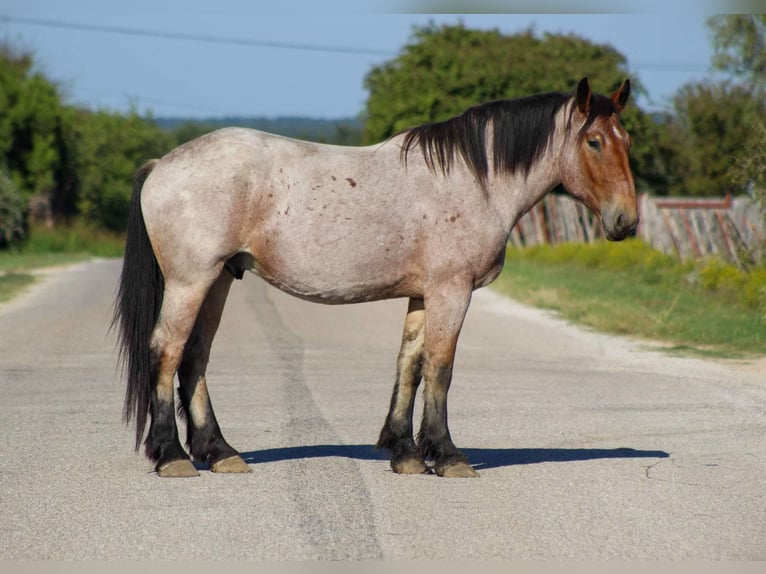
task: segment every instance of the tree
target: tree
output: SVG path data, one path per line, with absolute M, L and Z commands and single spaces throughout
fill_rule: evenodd
M 65 140 L 65 110 L 57 87 L 43 76 L 33 71 L 33 61 L 29 54 L 16 52 L 7 45 L 1 45 L 0 50 L 0 166 L 5 169 L 24 197 L 40 196 L 50 198 L 58 187 L 60 177 L 66 174 L 67 168 L 62 162 L 62 152 L 67 144 Z
M 713 59 L 713 66 L 719 70 L 729 72 L 734 76 L 743 79 L 753 87 L 763 89 L 766 82 L 766 14 L 735 14 L 733 15 L 718 15 L 711 17 L 707 21 L 708 28 L 712 31 L 714 52 Z
M 671 160 L 673 171 L 683 176 L 675 180 L 669 192 L 673 195 L 716 196 L 741 193 L 742 187 L 735 179 L 737 159 L 743 149 L 743 143 L 749 140 L 753 133 L 753 118 L 764 113 L 764 104 L 753 98 L 749 89 L 742 85 L 729 82 L 704 82 L 688 84 L 682 87 L 674 98 L 675 117 L 668 126 L 667 138 L 674 143 L 675 155 Z
M 150 118 L 141 118 L 133 111 L 126 116 L 107 112 L 92 112 L 65 105 L 56 86 L 42 75 L 35 72 L 32 58 L 29 54 L 17 52 L 7 46 L 0 45 L 0 172 L 6 172 L 18 191 L 4 191 L 4 206 L 18 207 L 7 198 L 19 196 L 27 206 L 32 198 L 46 203 L 55 221 L 66 221 L 78 215 L 97 226 L 119 231 L 125 227 L 133 177 L 136 169 L 146 160 L 167 153 L 175 144 L 173 137 L 154 125 Z
M 519 97 L 538 92 L 573 89 L 581 78 L 587 75 L 595 85 L 617 88 L 626 75 L 624 57 L 611 47 L 594 44 L 576 37 L 545 34 L 541 40 L 530 30 L 511 36 L 502 35 L 498 30 L 472 30 L 461 25 L 431 25 L 415 29 L 411 41 L 396 58 L 372 69 L 365 78 L 365 87 L 370 91 L 366 106 L 366 141 L 375 142 L 418 124 L 440 120 L 460 112 L 471 105 L 494 99 Z
M 765 117 L 766 113 L 766 14 L 736 14 L 715 16 L 708 19 L 707 23 L 713 34 L 714 52 L 713 64 L 719 70 L 729 72 L 741 81 L 756 104 L 746 119 L 749 126 L 748 134 L 743 138 L 740 150 L 735 159 L 734 180 L 743 187 L 752 187 L 756 198 L 760 201 L 766 213 L 766 121 Z
M 77 152 L 73 160 L 77 166 L 78 182 L 77 210 L 89 222 L 99 227 L 119 232 L 125 229 L 132 188 L 132 180 L 137 168 L 147 160 L 158 157 L 168 152 L 175 144 L 174 137 L 154 125 L 151 121 L 132 112 L 126 116 L 102 111 L 98 112 L 78 111 Z
M 414 29 L 411 40 L 394 59 L 372 69 L 365 78 L 365 86 L 369 92 L 366 108 L 365 141 L 371 143 L 382 140 L 413 126 L 445 119 L 475 104 L 495 99 L 519 97 L 541 92 L 573 90 L 582 77 L 587 76 L 599 92 L 612 93 L 628 75 L 625 56 L 609 45 L 595 44 L 574 35 L 544 34 L 539 38 L 531 29 L 516 35 L 504 35 L 497 30 L 473 30 L 460 25 L 431 25 Z M 634 104 L 624 112 L 622 119 L 634 142 L 631 159 L 638 189 L 645 189 L 663 182 L 664 163 L 655 151 L 659 135 L 658 126 Z M 641 81 L 631 78 L 634 93 L 642 93 Z
M 25 203 L 24 199 L 21 194 L 8 176 L 0 170 L 0 248 L 4 248 L 21 240 L 25 235 L 26 230 Z

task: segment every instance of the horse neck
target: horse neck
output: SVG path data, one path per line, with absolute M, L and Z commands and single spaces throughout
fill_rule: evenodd
M 560 157 L 567 142 L 566 115 L 563 109 L 558 112 L 562 119 L 557 119 L 557 128 L 549 145 L 543 153 L 530 167 L 529 172 L 525 174 L 522 169 L 514 173 L 493 174 L 488 185 L 489 199 L 502 219 L 508 227 L 509 233 L 512 226 L 550 191 L 561 183 L 560 166 Z

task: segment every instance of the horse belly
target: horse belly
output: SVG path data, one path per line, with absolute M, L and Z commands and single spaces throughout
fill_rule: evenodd
M 419 293 L 418 282 L 412 261 L 415 256 L 409 250 L 383 237 L 371 239 L 367 233 L 345 229 L 341 226 L 315 226 L 300 232 L 296 229 L 272 232 L 268 238 L 268 250 L 256 247 L 253 254 L 255 260 L 253 271 L 270 283 L 288 293 L 301 298 L 328 304 L 354 303 L 393 298 L 414 296 Z
M 324 304 L 344 304 L 365 302 L 402 297 L 418 296 L 419 291 L 404 278 L 384 273 L 376 274 L 369 272 L 354 275 L 347 269 L 327 267 L 319 273 L 313 268 L 291 265 L 277 269 L 263 267 L 257 259 L 253 271 L 272 285 L 287 293 L 300 298 Z

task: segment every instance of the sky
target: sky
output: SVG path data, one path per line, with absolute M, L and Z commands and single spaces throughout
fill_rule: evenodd
M 673 94 L 685 83 L 710 78 L 711 39 L 704 20 L 732 3 L 699 0 L 644 0 L 640 2 L 537 0 L 481 0 L 477 2 L 426 0 L 367 1 L 361 0 L 282 0 L 278 3 L 255 0 L 130 0 L 121 3 L 104 0 L 0 0 L 0 41 L 33 54 L 38 69 L 61 87 L 67 104 L 124 112 L 132 108 L 161 117 L 299 116 L 330 119 L 356 117 L 363 111 L 367 95 L 363 80 L 372 67 L 393 59 L 408 41 L 415 26 L 461 22 L 470 28 L 497 29 L 509 35 L 531 28 L 536 32 L 572 33 L 596 43 L 610 44 L 626 56 L 631 77 L 638 78 L 649 93 L 638 102 L 646 110 L 670 109 Z M 435 12 L 466 8 L 490 13 L 444 14 Z M 562 84 L 561 92 L 575 88 Z M 595 85 L 596 92 L 608 89 Z

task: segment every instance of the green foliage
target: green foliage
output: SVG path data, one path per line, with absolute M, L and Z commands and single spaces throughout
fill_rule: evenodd
M 578 243 L 562 243 L 554 247 L 546 244 L 536 245 L 524 249 L 511 252 L 513 257 L 533 259 L 547 263 L 574 263 L 592 269 L 610 269 L 614 271 L 623 271 L 627 269 L 639 270 L 643 272 L 660 272 L 672 269 L 679 265 L 674 258 L 654 249 L 642 241 L 632 238 L 618 243 L 602 241 L 585 245 Z
M 690 267 L 679 264 L 676 259 L 657 250 L 640 240 L 633 238 L 617 243 L 603 241 L 590 244 L 583 244 L 571 242 L 554 245 L 542 244 L 522 249 L 509 250 L 509 259 L 529 259 L 550 264 L 575 264 L 587 269 L 598 269 L 614 271 L 623 271 L 630 270 L 634 273 L 640 273 L 646 282 L 653 283 L 664 281 L 677 281 L 678 277 L 690 271 Z
M 144 161 L 169 151 L 175 143 L 172 137 L 153 125 L 151 121 L 131 113 L 126 116 L 104 112 L 88 112 L 64 105 L 57 87 L 34 70 L 31 55 L 16 52 L 7 46 L 0 46 L 0 169 L 6 170 L 26 202 L 33 197 L 40 198 L 48 204 L 53 220 L 60 224 L 80 215 L 97 227 L 120 231 L 125 225 L 133 174 Z
M 6 170 L 23 195 L 28 198 L 35 195 L 48 196 L 52 194 L 59 183 L 59 179 L 68 172 L 61 149 L 66 148 L 65 121 L 66 112 L 57 87 L 39 73 L 33 72 L 32 58 L 27 54 L 19 54 L 3 44 L 0 48 L 0 166 Z
M 733 158 L 735 165 L 731 168 L 732 179 L 735 185 L 741 189 L 748 189 L 759 203 L 766 218 L 766 14 L 729 14 L 714 16 L 708 19 L 707 24 L 713 34 L 714 57 L 713 64 L 717 69 L 731 73 L 742 81 L 741 88 L 749 94 L 752 104 L 746 112 L 743 121 L 747 127 Z
M 573 90 L 582 77 L 588 76 L 595 91 L 610 94 L 628 75 L 625 56 L 609 45 L 597 44 L 573 35 L 547 34 L 538 37 L 531 29 L 517 35 L 504 35 L 496 30 L 485 31 L 469 29 L 461 25 L 430 26 L 415 29 L 411 41 L 396 58 L 371 70 L 364 82 L 370 94 L 366 106 L 365 140 L 370 143 L 384 139 L 413 126 L 444 119 L 478 103 L 496 99 L 520 97 L 542 92 Z M 646 191 L 665 182 L 666 166 L 661 155 L 657 153 L 660 126 L 632 103 L 622 115 L 622 121 L 635 142 L 630 156 L 638 190 Z M 631 78 L 634 93 L 642 93 L 640 80 Z
M 35 275 L 31 271 L 43 268 L 65 265 L 84 261 L 94 256 L 103 257 L 121 257 L 124 250 L 124 237 L 120 234 L 116 234 L 98 230 L 81 223 L 71 225 L 60 225 L 51 228 L 44 226 L 31 226 L 27 241 L 18 248 L 11 251 L 0 251 L 0 302 L 7 301 L 36 281 Z
M 11 180 L 0 170 L 0 248 L 17 243 L 23 239 L 25 235 L 26 209 L 26 203 L 23 197 Z
M 716 292 L 720 295 L 738 303 L 749 309 L 757 310 L 766 323 L 766 268 L 759 267 L 746 271 L 716 259 L 710 259 L 700 264 L 698 270 L 701 286 L 707 290 Z
M 721 291 L 738 291 L 744 283 L 746 274 L 736 267 L 727 264 L 717 259 L 712 259 L 701 266 L 699 274 L 701 284 L 705 289 Z
M 714 49 L 713 64 L 717 69 L 728 72 L 745 79 L 746 83 L 756 87 L 766 85 L 766 14 L 729 14 L 712 16 L 707 20 L 707 24 L 713 35 L 713 45 Z
M 136 169 L 147 160 L 167 153 L 175 145 L 174 138 L 133 112 L 126 116 L 105 112 L 80 112 L 77 133 L 77 152 L 76 163 L 78 172 L 79 188 L 77 205 L 78 211 L 85 219 L 95 226 L 114 231 L 124 231 L 132 188 L 132 182 Z
M 654 249 L 639 239 L 630 238 L 618 243 L 602 241 L 591 244 L 564 243 L 553 246 L 545 244 L 521 249 L 510 249 L 508 260 L 530 260 L 553 265 L 576 265 L 583 268 L 620 272 L 629 272 L 646 284 L 660 284 L 681 288 L 699 287 L 744 308 L 758 311 L 766 317 L 766 267 L 755 267 L 749 270 L 744 270 L 713 257 L 693 263 L 680 263 L 675 258 Z
M 53 227 L 31 225 L 27 241 L 14 250 L 0 251 L 0 302 L 9 300 L 34 282 L 36 278 L 31 271 L 43 268 L 65 265 L 84 261 L 94 256 L 103 257 L 121 257 L 124 251 L 124 235 L 95 229 L 81 222 L 71 225 L 60 225 Z
M 366 106 L 365 139 L 369 142 L 379 141 L 415 125 L 440 120 L 458 113 L 472 105 L 494 99 L 520 97 L 540 92 L 573 90 L 582 76 L 589 76 L 593 84 L 602 90 L 615 89 L 627 75 L 624 56 L 608 45 L 598 45 L 572 35 L 544 35 L 538 38 L 531 30 L 507 37 L 496 30 L 485 31 L 466 28 L 462 24 L 438 26 L 432 25 L 414 29 L 411 41 L 396 58 L 372 69 L 364 81 L 370 94 Z
M 667 137 L 672 141 L 677 154 L 671 161 L 672 170 L 681 176 L 668 189 L 670 195 L 717 196 L 742 193 L 742 186 L 737 180 L 737 170 L 735 158 L 743 152 L 743 142 L 751 141 L 754 131 L 753 119 L 766 113 L 764 102 L 753 98 L 751 91 L 744 86 L 730 83 L 697 83 L 684 85 L 674 98 L 675 119 L 668 127 Z
M 752 185 L 757 199 L 766 214 L 766 121 L 762 115 L 755 115 L 751 119 L 751 127 L 749 138 L 741 147 L 735 159 L 734 176 L 735 180 L 744 188 Z
M 51 228 L 43 226 L 34 226 L 30 231 L 28 240 L 20 251 L 24 255 L 63 254 L 85 254 L 102 257 L 117 257 L 122 256 L 124 249 L 124 238 L 123 234 L 96 228 L 83 222 L 78 222 L 70 225 L 62 225 Z
M 20 273 L 6 273 L 1 275 L 0 276 L 0 303 L 7 301 L 13 296 L 34 283 L 35 279 L 32 275 Z
M 766 268 L 754 269 L 747 273 L 713 259 L 695 264 L 681 264 L 634 238 L 619 243 L 567 244 L 508 250 L 505 270 L 497 282 L 497 288 L 529 304 L 557 310 L 567 319 L 605 331 L 670 342 L 689 348 L 716 353 L 762 353 L 766 332 Z
M 766 122 L 764 113 L 766 98 L 766 14 L 734 14 L 713 16 L 707 22 L 714 35 L 714 64 L 718 69 L 730 72 L 743 79 L 745 85 L 750 91 L 753 100 L 760 103 L 749 115 L 746 120 L 750 128 L 748 136 L 742 143 L 740 150 L 736 155 L 735 181 L 744 187 L 751 187 L 754 196 L 766 214 Z

